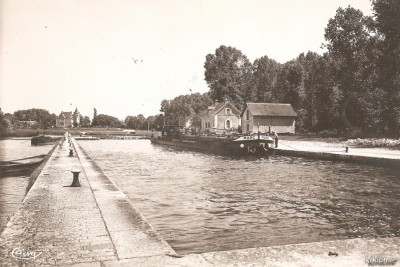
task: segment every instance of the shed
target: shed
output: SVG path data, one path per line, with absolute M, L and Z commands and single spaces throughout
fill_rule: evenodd
M 248 132 L 257 133 L 258 131 L 262 133 L 271 132 L 273 131 L 279 133 L 288 133 L 295 134 L 295 122 L 297 115 L 293 108 L 290 104 L 274 103 L 247 103 L 241 113 L 241 122 L 244 132 Z

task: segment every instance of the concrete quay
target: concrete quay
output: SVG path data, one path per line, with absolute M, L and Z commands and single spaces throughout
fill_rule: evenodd
M 0 266 L 74 266 L 87 267 L 96 266 L 100 267 L 135 266 L 368 266 L 367 260 L 388 259 L 397 265 L 400 254 L 400 238 L 364 239 L 341 240 L 271 247 L 264 247 L 179 256 L 151 226 L 135 207 L 77 143 L 72 139 L 73 157 L 68 156 L 70 147 L 67 141 L 62 143 L 53 151 L 28 194 L 0 237 Z M 70 187 L 72 180 L 71 170 L 80 170 L 80 187 Z
M 387 167 L 398 169 L 400 169 L 400 150 L 394 150 L 383 148 L 363 148 L 347 146 L 348 150 L 346 153 L 346 145 L 342 144 L 308 141 L 298 141 L 280 140 L 278 148 L 275 151 L 276 155 L 291 156 L 300 157 L 323 160 L 341 161 L 355 163 Z

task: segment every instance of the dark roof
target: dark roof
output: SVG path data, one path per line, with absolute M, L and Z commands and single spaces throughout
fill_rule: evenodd
M 247 103 L 246 105 L 250 111 L 250 113 L 254 116 L 273 116 L 292 117 L 297 117 L 297 113 L 295 112 L 293 108 L 290 104 L 272 103 Z M 242 116 L 245 109 L 243 109 L 241 116 Z
M 233 110 L 238 112 L 239 114 L 240 112 L 233 104 L 228 101 L 226 101 L 221 103 L 220 103 L 216 105 L 214 110 L 213 111 L 214 113 L 218 113 L 223 107 L 224 109 L 224 107 L 229 105 Z
M 63 116 L 67 119 L 72 117 L 72 112 L 61 112 L 59 116 L 59 117 Z
M 224 101 L 226 102 L 219 102 L 214 106 L 209 106 L 208 109 L 201 112 L 200 115 L 207 115 L 211 113 L 218 113 L 224 106 L 229 105 L 231 106 L 231 108 L 239 113 L 240 111 L 232 104 L 228 101 Z

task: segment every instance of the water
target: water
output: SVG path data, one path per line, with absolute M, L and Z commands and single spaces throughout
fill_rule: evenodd
M 397 171 L 372 166 L 309 160 L 300 158 L 280 157 L 265 159 L 236 159 L 186 151 L 177 151 L 170 148 L 152 145 L 149 140 L 126 141 L 122 140 L 101 140 L 99 141 L 80 141 L 81 145 L 102 168 L 174 249 L 181 254 L 196 253 L 244 248 L 363 237 L 369 238 L 380 237 L 400 236 L 400 184 Z
M 29 181 L 29 177 L 25 176 L 18 176 L 14 177 L 10 177 L 0 178 L 0 234 L 6 226 L 9 218 L 11 218 L 23 200 L 27 192 L 27 188 Z M 0 161 L 7 161 L 15 159 L 19 159 L 38 155 L 47 154 L 54 145 L 35 146 L 31 146 L 30 140 L 12 139 L 7 139 L 5 140 L 0 140 Z

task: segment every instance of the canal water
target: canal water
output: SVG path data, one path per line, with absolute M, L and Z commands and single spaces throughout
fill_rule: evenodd
M 400 182 L 396 171 L 378 167 L 326 161 L 319 161 L 288 157 L 274 157 L 258 159 L 238 159 L 186 151 L 153 145 L 147 140 L 101 140 L 99 141 L 79 141 L 81 145 L 128 197 L 172 247 L 180 254 L 197 253 L 256 247 L 363 237 L 367 238 L 400 236 Z
M 23 200 L 28 190 L 29 176 L 17 176 L 13 177 L 8 177 L 0 178 L 0 233 L 4 230 L 9 218 L 11 218 Z M 6 161 L 30 157 L 39 155 L 46 154 L 50 151 L 53 145 L 31 146 L 30 139 L 7 139 L 5 140 L 0 140 L 0 161 Z

